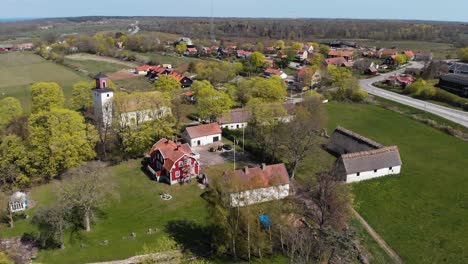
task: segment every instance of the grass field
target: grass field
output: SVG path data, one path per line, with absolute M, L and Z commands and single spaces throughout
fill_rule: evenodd
M 370 105 L 331 103 L 327 105 L 330 119 L 328 130 L 330 132 L 339 124 L 386 145 L 398 145 L 403 162 L 402 174 L 360 183 L 352 185 L 357 210 L 383 238 L 403 259 L 406 263 L 466 263 L 468 259 L 468 239 L 466 235 L 468 214 L 468 184 L 465 170 L 468 164 L 468 143 L 422 124 L 394 112 Z
M 176 56 L 164 55 L 156 53 L 143 53 L 133 52 L 137 55 L 137 59 L 142 60 L 150 60 L 158 64 L 171 64 L 173 68 L 177 68 L 183 64 L 187 64 L 191 62 L 201 62 L 202 60 L 197 58 L 187 57 Z
M 114 259 L 124 259 L 142 252 L 144 243 L 150 246 L 160 237 L 169 235 L 165 230 L 165 225 L 170 221 L 187 220 L 198 225 L 204 226 L 207 214 L 204 200 L 199 196 L 203 191 L 198 188 L 195 183 L 188 186 L 170 186 L 152 181 L 140 170 L 140 165 L 138 161 L 132 161 L 106 169 L 112 172 L 111 180 L 117 184 L 120 195 L 119 201 L 112 204 L 98 214 L 98 218 L 90 233 L 78 232 L 79 233 L 68 232 L 65 237 L 66 250 L 52 250 L 40 251 L 38 261 L 46 263 L 81 263 Z M 49 203 L 54 199 L 51 190 L 53 186 L 49 184 L 33 189 L 32 199 L 40 202 L 41 205 Z M 16 223 L 16 229 L 0 229 L 2 236 L 14 236 L 21 235 L 26 231 L 34 231 L 34 227 L 30 225 L 28 220 L 21 220 Z M 164 201 L 158 196 L 163 192 L 169 192 L 173 197 L 171 201 Z M 145 235 L 149 228 L 162 230 L 153 235 Z M 138 233 L 136 238 L 121 239 L 129 236 L 132 231 Z M 99 245 L 104 240 L 108 240 L 110 245 L 106 246 Z M 83 243 L 85 247 L 79 247 Z
M 401 50 L 407 49 L 412 50 L 427 50 L 433 52 L 434 56 L 434 59 L 446 59 L 448 54 L 453 58 L 457 58 L 457 49 L 452 44 L 446 43 L 427 42 L 421 41 L 382 41 L 363 39 L 355 39 L 351 41 L 356 41 L 361 45 L 369 47 L 386 48 L 390 48 L 394 47 Z
M 30 110 L 31 104 L 30 87 L 32 83 L 44 81 L 49 82 L 57 82 L 62 87 L 66 97 L 70 97 L 73 84 L 81 80 L 89 81 L 89 78 L 63 66 L 50 61 L 45 60 L 39 56 L 29 52 L 11 52 L 13 53 L 0 54 L 0 98 L 11 96 L 20 99 L 26 112 Z

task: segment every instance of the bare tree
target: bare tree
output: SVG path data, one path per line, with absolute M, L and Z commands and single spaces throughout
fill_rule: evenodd
M 118 194 L 114 189 L 114 184 L 108 180 L 105 173 L 100 173 L 98 168 L 95 167 L 97 166 L 85 167 L 84 166 L 77 169 L 72 174 L 71 178 L 65 180 L 58 188 L 59 201 L 70 208 L 76 208 L 82 215 L 84 228 L 87 232 L 91 231 L 91 218 L 95 210 L 116 198 Z
M 40 235 L 40 241 L 43 247 L 51 246 L 49 245 L 53 244 L 58 244 L 62 250 L 65 248 L 63 236 L 65 230 L 69 224 L 68 220 L 70 213 L 69 208 L 63 204 L 53 205 L 55 206 L 46 207 L 42 207 L 38 209 L 33 218 L 32 222 L 39 227 Z
M 310 151 L 318 146 L 318 140 L 320 132 L 324 125 L 324 118 L 321 111 L 314 112 L 309 112 L 307 108 L 303 106 L 297 106 L 295 112 L 295 117 L 288 123 L 282 125 L 279 130 L 281 137 L 282 153 L 288 161 L 291 173 L 291 178 L 294 178 L 299 164 L 304 158 L 306 158 Z M 312 108 L 314 104 L 311 101 L 306 103 Z M 320 106 L 314 106 L 318 108 Z

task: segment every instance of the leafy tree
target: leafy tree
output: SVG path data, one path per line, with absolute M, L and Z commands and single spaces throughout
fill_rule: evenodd
M 395 62 L 398 64 L 396 65 L 400 65 L 406 63 L 408 60 L 407 56 L 404 54 L 399 54 L 395 56 Z
M 173 76 L 167 75 L 160 75 L 155 83 L 155 86 L 156 90 L 165 93 L 171 94 L 171 98 L 174 95 L 180 95 L 182 92 L 181 84 L 179 80 Z
M 32 223 L 36 224 L 39 228 L 39 240 L 44 248 L 52 246 L 57 246 L 63 249 L 65 248 L 63 236 L 65 230 L 69 225 L 68 219 L 71 213 L 68 207 L 64 205 L 54 205 L 52 206 L 39 208 L 32 219 Z
M 176 47 L 176 52 L 181 55 L 187 50 L 187 44 L 186 46 L 185 42 L 180 42 Z
M 322 128 L 325 127 L 324 121 L 325 119 L 323 110 L 312 113 L 302 106 L 297 106 L 295 110 L 295 116 L 293 120 L 280 126 L 279 132 L 284 140 L 282 142 L 282 152 L 284 156 L 288 161 L 288 166 L 289 164 L 291 178 L 294 178 L 299 164 L 309 153 L 312 149 L 318 145 L 319 134 Z M 321 100 L 317 98 L 307 98 L 307 105 L 312 103 L 316 105 L 314 109 L 319 109 L 322 104 Z
M 249 79 L 242 80 L 239 85 L 237 93 L 238 97 L 243 104 L 247 104 L 248 101 L 252 98 L 259 98 L 267 102 L 278 102 L 282 101 L 287 94 L 286 85 L 282 79 L 278 76 L 274 76 L 268 79 L 256 77 Z
M 463 61 L 466 62 L 468 62 L 468 47 L 467 47 L 460 49 L 458 53 L 459 58 Z
M 302 50 L 303 46 L 303 44 L 299 42 L 293 42 L 291 45 L 291 49 L 296 52 L 300 50 Z
M 21 104 L 16 98 L 11 97 L 7 97 L 1 100 L 0 101 L 0 131 L 3 131 L 10 121 L 14 119 L 14 118 L 22 115 L 23 114 L 23 110 Z
M 98 166 L 82 166 L 74 171 L 69 179 L 64 180 L 59 186 L 58 191 L 59 202 L 66 208 L 76 209 L 82 217 L 84 227 L 87 232 L 91 231 L 91 218 L 95 210 L 118 198 L 118 194 L 115 190 L 115 187 L 105 174 L 101 174 L 97 173 L 103 169 Z
M 95 88 L 94 82 L 89 82 L 81 81 L 73 85 L 72 92 L 72 107 L 76 109 L 85 109 L 89 107 L 93 106 L 93 95 L 91 91 L 91 89 Z
M 333 65 L 328 65 L 327 70 L 328 75 L 328 79 L 332 86 L 335 87 L 344 87 L 345 85 L 346 80 L 352 77 L 352 73 L 351 72 L 348 68 L 335 66 Z
M 253 68 L 254 66 L 255 71 L 257 72 L 259 68 L 262 68 L 265 62 L 265 57 L 262 53 L 258 52 L 253 52 L 251 56 L 248 60 L 248 61 Z
M 277 49 L 284 50 L 285 48 L 285 42 L 282 40 L 278 40 L 275 45 Z
M 257 42 L 255 47 L 256 51 L 261 52 L 265 51 L 264 50 L 264 46 L 262 42 L 258 41 Z
M 13 261 L 9 259 L 7 255 L 4 254 L 6 253 L 0 252 L 0 264 L 14 264 L 14 262 Z
M 225 61 L 220 62 L 214 61 L 210 61 L 208 62 L 200 63 L 196 65 L 195 70 L 198 79 L 204 79 L 209 81 L 216 85 L 217 84 L 224 83 L 228 82 L 237 76 L 243 69 L 242 63 L 236 62 L 237 63 L 232 63 Z
M 67 169 L 77 165 L 87 160 L 94 158 L 96 154 L 94 150 L 95 144 L 97 140 L 96 130 L 93 126 L 85 123 L 83 117 L 77 112 L 65 109 L 54 108 L 50 111 L 42 111 L 32 114 L 29 119 L 29 125 L 30 135 L 27 141 L 27 147 L 28 151 L 24 154 L 24 168 L 28 175 L 48 179 L 52 178 Z
M 314 54 L 311 62 L 312 66 L 314 66 L 320 69 L 324 67 L 325 57 L 321 53 L 317 53 L 315 54 Z
M 327 57 L 330 50 L 330 48 L 326 45 L 320 45 L 319 47 L 320 53 L 326 57 Z
M 217 90 L 210 84 L 205 83 L 198 89 L 196 93 L 197 97 L 197 101 L 196 105 L 198 113 L 201 119 L 207 120 L 214 121 L 220 116 L 232 107 L 233 103 L 230 98 L 226 93 Z
M 64 103 L 65 99 L 62 88 L 56 83 L 52 82 L 40 82 L 32 85 L 31 89 L 32 99 L 32 112 L 47 111 L 51 110 L 51 108 L 56 107 L 62 107 Z

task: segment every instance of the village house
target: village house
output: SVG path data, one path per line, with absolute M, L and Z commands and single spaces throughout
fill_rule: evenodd
M 158 182 L 165 182 L 172 185 L 178 183 L 184 182 L 197 176 L 200 172 L 200 165 L 196 155 L 192 150 L 188 144 L 178 144 L 170 140 L 163 138 L 153 145 L 148 156 L 146 156 L 148 163 L 147 168 L 150 173 L 155 177 Z
M 300 61 L 303 61 L 307 59 L 308 58 L 308 54 L 309 54 L 307 50 L 301 50 L 297 52 L 295 56 L 296 59 Z
M 189 47 L 184 53 L 185 56 L 196 56 L 198 55 L 198 51 L 197 48 L 193 47 Z
M 432 61 L 433 57 L 433 53 L 428 51 L 414 51 L 414 60 L 417 61 Z
M 165 67 L 157 66 L 153 66 L 148 69 L 147 73 L 146 77 L 147 76 L 149 80 L 153 81 L 157 80 L 159 76 L 164 75 L 172 76 L 179 80 L 182 88 L 189 88 L 193 84 L 193 80 L 192 79 L 188 77 L 178 73 L 169 68 Z
M 251 117 L 251 113 L 248 109 L 244 108 L 239 108 L 237 109 L 233 109 L 231 110 L 227 113 L 218 118 L 217 123 L 218 121 L 218 123 L 222 129 L 227 129 L 232 130 L 246 128 Z
M 394 174 L 400 174 L 402 163 L 398 148 L 395 146 L 386 147 L 381 144 L 342 127 L 337 127 L 330 138 L 327 149 L 339 157 L 335 164 L 334 174 L 340 179 L 348 183 L 361 181 Z
M 407 56 L 407 57 L 410 61 L 414 59 L 415 55 L 414 55 L 413 51 L 409 50 L 406 50 L 401 53 Z
M 392 55 L 387 57 L 384 59 L 384 64 L 390 66 L 395 66 L 396 64 L 396 55 Z
M 251 57 L 252 53 L 253 52 L 242 50 L 236 50 L 236 57 L 240 59 L 245 59 Z
M 394 49 L 382 49 L 378 51 L 377 54 L 379 58 L 385 58 L 396 55 L 399 53 L 398 50 Z
M 325 59 L 325 66 L 332 65 L 340 67 L 352 67 L 353 65 L 353 63 L 348 61 L 343 57 L 337 57 L 335 58 L 331 58 Z
M 222 133 L 221 129 L 218 123 L 216 121 L 215 123 L 205 124 L 196 126 L 188 127 L 185 129 L 182 135 L 184 141 L 188 143 L 191 147 L 198 146 L 203 146 L 215 143 L 221 141 L 222 137 L 221 135 Z
M 352 61 L 354 58 L 354 52 L 351 50 L 330 50 L 328 54 L 328 58 L 335 58 L 342 57 L 346 60 L 348 61 Z
M 278 69 L 269 68 L 264 71 L 264 76 L 268 78 L 273 76 L 277 76 L 284 80 L 288 78 L 288 75 L 282 71 Z
M 411 75 L 398 74 L 387 77 L 385 80 L 386 83 L 392 86 L 398 86 L 404 88 L 412 84 L 415 80 L 415 78 Z
M 439 87 L 450 92 L 458 95 L 464 97 L 468 98 L 468 75 L 460 74 L 448 74 L 440 76 L 438 86 Z
M 140 75 L 147 75 L 149 70 L 153 67 L 150 65 L 142 65 L 137 67 L 136 66 L 134 73 Z
M 263 164 L 259 167 L 251 168 L 246 167 L 240 170 L 230 171 L 225 172 L 222 179 L 225 180 L 228 187 L 229 193 L 228 192 L 231 207 L 240 207 L 277 200 L 283 199 L 289 196 L 289 175 L 284 164 L 267 165 Z
M 321 79 L 321 75 L 320 70 L 312 69 L 311 69 L 313 72 L 311 78 L 311 82 L 307 84 L 304 83 L 304 85 L 311 87 L 315 87 L 320 83 Z M 307 69 L 308 68 L 304 67 L 298 71 L 296 75 L 296 81 L 301 83 L 304 82 L 305 76 L 306 78 Z
M 449 73 L 455 74 L 468 75 L 468 63 L 455 62 L 452 62 L 448 63 L 448 69 Z

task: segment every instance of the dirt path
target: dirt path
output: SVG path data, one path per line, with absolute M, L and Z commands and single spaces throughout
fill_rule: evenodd
M 78 54 L 74 54 L 66 56 L 66 58 L 73 60 L 79 60 L 77 61 L 83 60 L 87 60 L 100 61 L 118 64 L 126 66 L 130 68 L 133 68 L 139 65 L 135 62 L 123 61 L 113 58 L 103 56 L 99 56 L 90 54 L 82 53 L 76 53 Z
M 353 214 L 364 227 L 367 231 L 374 239 L 379 245 L 389 256 L 394 262 L 395 263 L 399 264 L 403 264 L 402 260 L 394 250 L 390 248 L 390 247 L 366 221 L 358 212 L 353 209 L 352 210 Z

